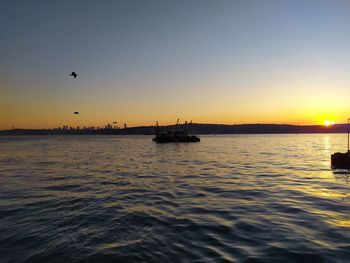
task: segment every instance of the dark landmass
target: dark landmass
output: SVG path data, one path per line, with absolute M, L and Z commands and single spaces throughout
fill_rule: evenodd
M 296 134 L 309 133 L 344 133 L 348 131 L 348 127 L 347 124 L 337 124 L 329 126 L 317 125 L 308 125 L 304 126 L 281 124 L 239 124 L 235 125 L 213 124 L 198 124 L 194 123 L 192 124 L 185 124 L 165 126 L 159 126 L 160 131 L 161 130 L 182 129 L 195 134 L 287 134 L 292 133 Z M 155 134 L 156 126 L 140 126 L 138 127 L 134 127 L 119 129 L 120 128 L 82 129 L 74 129 L 76 128 L 64 129 L 59 128 L 51 129 L 18 129 L 4 130 L 0 131 L 0 135 L 151 135 Z

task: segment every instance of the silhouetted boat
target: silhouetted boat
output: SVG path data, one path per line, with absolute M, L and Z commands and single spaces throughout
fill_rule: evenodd
M 189 134 L 185 131 L 178 128 L 179 124 L 179 118 L 176 125 L 176 129 L 172 131 L 159 131 L 158 121 L 156 124 L 157 130 L 155 134 L 155 136 L 152 140 L 155 142 L 160 143 L 170 143 L 191 142 L 199 142 L 200 138 L 194 135 Z
M 152 140 L 158 143 L 159 143 L 186 142 L 199 142 L 200 140 L 200 138 L 194 135 L 190 135 L 183 131 L 178 130 L 176 131 L 160 132 L 156 133 L 156 136 Z
M 348 118 L 348 149 L 346 153 L 337 152 L 331 155 L 331 167 L 336 169 L 339 168 L 350 168 L 350 158 L 349 139 L 349 124 L 350 118 Z
M 332 168 L 350 168 L 350 152 L 343 153 L 339 152 L 338 152 L 331 155 L 331 164 Z

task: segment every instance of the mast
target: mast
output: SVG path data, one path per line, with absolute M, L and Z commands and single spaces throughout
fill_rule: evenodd
M 349 131 L 350 133 L 349 128 L 349 124 L 350 118 L 348 118 L 348 130 L 347 128 L 348 132 L 348 152 L 350 152 L 349 145 Z
M 179 119 L 178 117 L 175 127 L 175 131 L 176 133 L 179 129 Z
M 155 130 L 156 136 L 159 132 L 159 125 L 158 121 L 156 121 Z

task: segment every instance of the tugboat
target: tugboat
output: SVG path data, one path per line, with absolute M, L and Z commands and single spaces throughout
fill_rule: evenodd
M 155 142 L 160 143 L 170 143 L 191 142 L 199 142 L 200 138 L 194 135 L 191 135 L 187 132 L 183 130 L 178 129 L 179 124 L 179 120 L 178 118 L 176 125 L 176 129 L 173 131 L 159 131 L 159 126 L 157 121 L 156 124 L 156 131 L 155 136 L 152 140 Z
M 347 152 L 343 153 L 337 152 L 331 155 L 331 166 L 333 169 L 344 168 L 350 168 L 350 158 L 349 139 L 349 124 L 350 118 L 348 118 L 348 131 L 347 135 L 348 141 L 348 148 Z

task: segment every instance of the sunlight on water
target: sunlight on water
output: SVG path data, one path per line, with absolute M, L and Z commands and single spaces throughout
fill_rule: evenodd
M 201 143 L 160 145 L 152 142 L 150 136 L 124 136 L 0 137 L 0 246 L 1 262 L 49 262 L 54 259 L 60 262 L 277 262 L 346 262 L 350 255 L 350 195 L 349 170 L 330 170 L 330 156 L 333 152 L 346 150 L 346 135 L 338 134 L 290 135 L 247 135 L 201 136 Z

